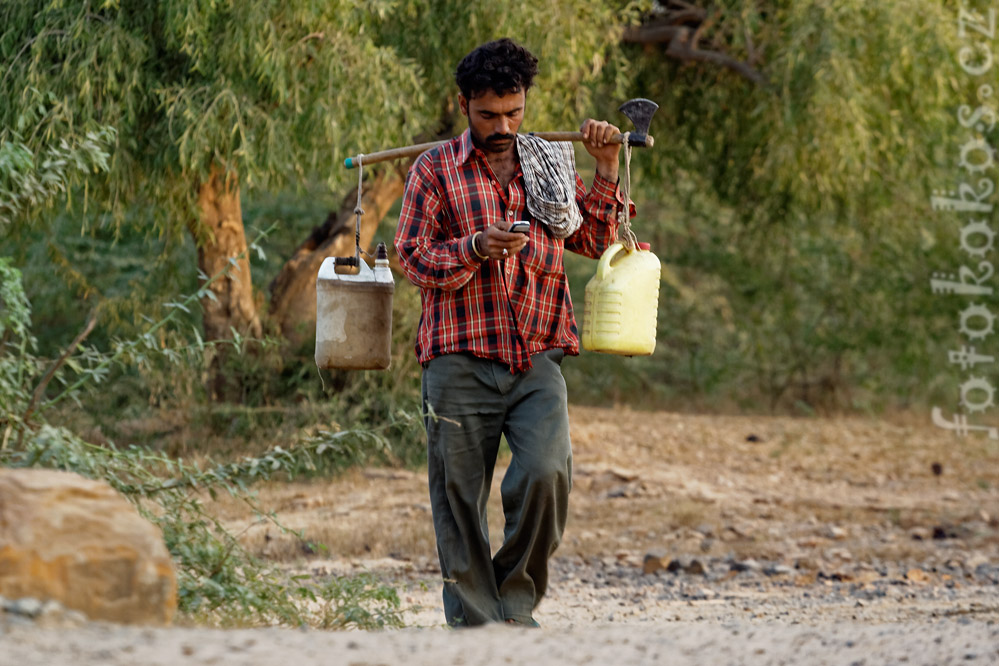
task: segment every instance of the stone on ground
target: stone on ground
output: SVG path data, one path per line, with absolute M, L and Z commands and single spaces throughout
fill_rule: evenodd
M 108 485 L 72 473 L 49 470 L 0 469 L 0 595 L 12 599 L 31 597 L 42 600 L 54 600 L 93 619 L 124 623 L 162 625 L 170 623 L 176 611 L 177 587 L 173 565 L 159 529 L 141 517 L 132 505 Z

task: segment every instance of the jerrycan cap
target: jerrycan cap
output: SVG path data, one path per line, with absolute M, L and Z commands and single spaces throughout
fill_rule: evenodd
M 650 251 L 651 249 L 651 244 L 647 242 L 639 242 L 638 241 L 637 246 L 639 250 Z

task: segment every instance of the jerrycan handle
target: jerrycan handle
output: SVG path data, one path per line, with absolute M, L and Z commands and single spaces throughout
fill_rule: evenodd
M 356 257 L 334 257 L 334 272 L 339 275 L 358 276 L 372 273 L 366 262 Z
M 621 250 L 625 249 L 624 245 L 620 242 L 616 242 L 605 250 L 600 259 L 597 269 L 597 275 L 600 280 L 606 279 L 607 275 L 610 271 L 610 265 L 611 261 Z

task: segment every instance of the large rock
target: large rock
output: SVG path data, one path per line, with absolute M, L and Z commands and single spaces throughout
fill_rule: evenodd
M 173 565 L 158 528 L 140 516 L 132 505 L 105 483 L 91 480 L 72 473 L 47 470 L 16 470 L 0 468 L 0 596 L 11 598 L 31 597 L 55 600 L 96 620 L 143 624 L 170 624 L 176 610 L 177 585 Z

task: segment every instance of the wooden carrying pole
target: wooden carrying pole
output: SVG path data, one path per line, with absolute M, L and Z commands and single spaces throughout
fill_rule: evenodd
M 387 150 L 374 153 L 355 156 L 346 158 L 344 164 L 347 169 L 353 169 L 362 163 L 366 165 L 391 160 L 417 156 L 431 149 L 447 142 L 448 140 L 437 141 Z M 559 131 L 557 132 L 533 132 L 529 134 L 550 141 L 583 141 L 583 134 L 578 131 Z M 654 141 L 652 135 L 632 133 L 629 137 L 629 144 L 634 147 L 653 147 Z M 613 143 L 623 143 L 624 134 L 617 134 L 609 140 Z

